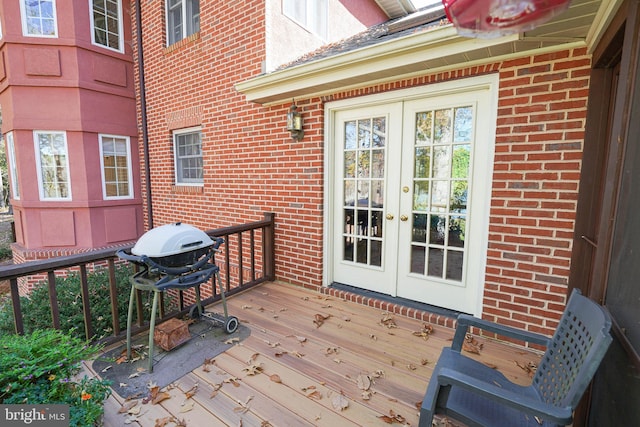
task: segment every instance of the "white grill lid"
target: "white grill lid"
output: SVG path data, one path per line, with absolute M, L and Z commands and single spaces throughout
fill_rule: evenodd
M 213 245 L 213 241 L 205 232 L 190 225 L 178 222 L 164 225 L 151 229 L 142 235 L 131 250 L 132 254 L 140 256 L 147 256 L 153 258 L 170 256 L 196 250 L 202 248 Z

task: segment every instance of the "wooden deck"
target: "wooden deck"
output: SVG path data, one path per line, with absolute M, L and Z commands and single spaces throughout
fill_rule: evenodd
M 118 395 L 112 395 L 105 404 L 105 426 L 112 426 L 270 426 L 382 426 L 392 423 L 418 426 L 418 408 L 442 346 L 449 346 L 454 330 L 434 325 L 430 334 L 422 322 L 274 281 L 230 298 L 227 302 L 230 314 L 237 316 L 242 324 L 252 329 L 249 337 L 217 357 L 213 364 L 199 367 L 162 391 L 167 393 L 168 398 L 157 403 L 128 402 Z M 529 377 L 522 367 L 539 359 L 536 354 L 480 338 L 482 348 L 477 358 L 500 369 L 511 378 L 521 383 L 528 383 Z

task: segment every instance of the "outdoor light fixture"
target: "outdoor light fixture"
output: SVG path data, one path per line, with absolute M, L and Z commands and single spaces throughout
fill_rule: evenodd
M 292 138 L 298 141 L 302 139 L 304 135 L 302 115 L 297 111 L 297 107 L 294 100 L 287 115 L 287 129 L 291 134 Z
M 566 10 L 570 4 L 570 0 L 442 0 L 447 16 L 457 29 L 458 34 L 466 37 L 491 38 L 524 32 L 535 28 Z

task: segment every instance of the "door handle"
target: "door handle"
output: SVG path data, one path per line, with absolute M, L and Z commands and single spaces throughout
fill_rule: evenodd
M 402 220 L 403 222 L 408 220 L 408 216 L 406 215 L 401 215 L 400 218 L 401 222 Z
M 386 216 L 387 221 L 388 220 L 392 220 L 394 219 L 394 215 L 390 213 L 389 212 Z

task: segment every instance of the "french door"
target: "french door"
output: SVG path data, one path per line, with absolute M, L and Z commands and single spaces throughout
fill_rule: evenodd
M 473 314 L 479 314 L 485 266 L 495 129 L 494 85 L 484 83 L 461 89 L 457 87 L 433 95 L 391 100 L 371 106 L 337 109 L 332 112 L 333 166 L 331 174 L 333 193 L 331 197 L 331 281 Z

